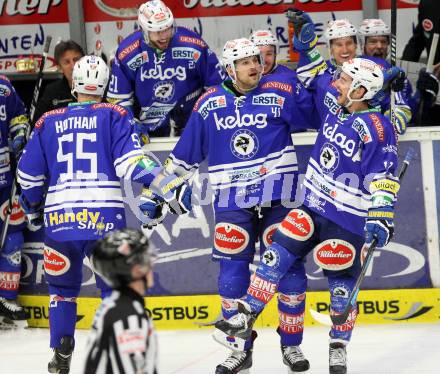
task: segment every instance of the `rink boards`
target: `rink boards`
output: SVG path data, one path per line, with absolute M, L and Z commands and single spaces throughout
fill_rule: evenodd
M 358 298 L 359 313 L 357 323 L 364 324 L 428 323 L 440 322 L 440 288 L 432 289 L 373 290 L 361 291 Z M 158 329 L 169 329 L 173 330 L 182 329 L 214 328 L 209 325 L 220 316 L 220 301 L 218 295 L 197 295 L 192 296 L 150 297 L 145 299 L 148 312 Z M 48 312 L 49 296 L 22 296 L 20 300 L 30 313 L 32 317 L 28 322 L 31 327 L 49 327 Z M 328 315 L 329 303 L 329 292 L 308 292 L 306 302 L 305 325 L 309 326 L 319 324 L 311 317 L 310 309 L 323 313 Z M 78 298 L 77 328 L 89 329 L 95 312 L 101 301 L 97 298 Z M 276 308 L 276 298 L 274 298 L 260 316 L 256 323 L 256 327 L 276 327 L 278 323 L 278 316 Z

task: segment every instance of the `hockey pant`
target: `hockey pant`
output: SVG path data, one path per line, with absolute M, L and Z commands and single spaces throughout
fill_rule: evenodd
M 18 294 L 21 270 L 21 253 L 23 245 L 23 231 L 26 226 L 25 214 L 21 208 L 17 198 L 13 201 L 13 207 L 10 219 L 4 246 L 0 251 L 0 296 L 9 299 L 16 299 Z M 0 189 L 1 212 L 0 216 L 1 220 L 1 224 L 3 224 L 9 198 L 11 187 Z
M 331 313 L 341 313 L 345 307 L 360 270 L 360 253 L 364 243 L 363 237 L 348 231 L 329 220 L 311 211 L 307 207 L 301 206 L 300 208 L 291 210 L 273 235 L 273 243 L 267 248 L 254 277 L 248 289 L 245 299 L 255 313 L 260 313 L 278 290 L 283 290 L 281 281 L 291 269 L 292 265 L 304 258 L 313 250 L 313 257 L 317 265 L 324 269 L 324 273 L 328 278 L 331 295 Z M 292 337 L 291 342 L 300 344 L 302 337 L 302 330 L 304 314 L 285 313 L 281 316 L 280 311 L 280 327 L 299 334 L 296 340 Z M 331 341 L 349 342 L 358 312 L 354 307 L 346 324 L 331 329 L 330 334 Z
M 255 253 L 255 244 L 258 239 L 260 243 L 260 252 L 264 258 L 265 248 L 273 242 L 271 238 L 279 223 L 290 210 L 274 202 L 274 207 L 266 208 L 245 209 L 234 211 L 217 213 L 213 254 L 214 260 L 218 260 L 220 264 L 218 283 L 219 293 L 221 297 L 223 318 L 228 319 L 237 313 L 237 300 L 245 296 L 250 283 L 250 272 L 249 265 L 253 262 Z M 299 336 L 296 327 L 292 328 L 290 321 L 290 316 L 303 316 L 305 307 L 305 293 L 307 282 L 303 260 L 299 259 L 280 281 L 278 304 L 280 322 L 278 330 L 283 345 L 296 345 Z
M 77 305 L 76 301 L 80 291 L 82 280 L 82 273 L 83 261 L 85 256 L 90 256 L 92 247 L 95 242 L 91 240 L 85 241 L 72 241 L 58 242 L 46 236 L 44 250 L 44 263 L 45 277 L 48 284 L 50 297 L 49 306 L 50 348 L 59 348 L 61 338 L 64 336 L 74 336 L 75 327 L 77 315 Z M 101 296 L 106 297 L 111 293 L 111 289 L 100 277 L 95 274 L 97 287 L 101 290 Z

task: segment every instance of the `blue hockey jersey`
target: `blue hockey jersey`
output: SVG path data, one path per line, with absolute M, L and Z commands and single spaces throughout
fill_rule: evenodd
M 135 32 L 122 41 L 116 53 L 116 57 L 112 66 L 112 73 L 107 98 L 110 102 L 129 107 L 133 105 L 134 95 L 140 106 L 139 120 L 147 125 L 151 131 L 167 123 L 171 112 L 174 108 L 178 109 L 179 116 L 189 114 L 193 106 L 205 87 L 219 84 L 227 77 L 221 65 L 216 56 L 208 47 L 206 43 L 195 33 L 185 28 L 177 27 L 169 46 L 165 51 L 160 51 L 153 48 L 146 43 L 141 30 Z
M 392 123 L 376 109 L 352 114 L 344 114 L 340 108 L 335 114 L 328 109 L 315 144 L 308 164 L 304 182 L 305 196 L 304 204 L 314 211 L 355 234 L 362 235 L 368 210 L 371 206 L 370 182 L 374 179 L 394 175 L 398 163 L 396 135 Z
M 13 174 L 11 173 L 10 156 L 10 151 L 8 141 L 9 138 L 13 138 L 16 132 L 24 129 L 25 131 L 28 124 L 28 119 L 26 114 L 26 110 L 22 101 L 7 77 L 0 75 L 0 189 L 11 185 L 13 178 Z
M 280 74 L 270 74 L 262 78 L 258 87 L 245 95 L 239 97 L 224 84 L 210 88 L 196 103 L 187 125 L 182 135 L 171 154 L 167 167 L 168 171 L 183 175 L 193 173 L 204 159 L 208 159 L 209 180 L 215 194 L 214 209 L 218 211 L 235 210 L 281 199 L 295 200 L 298 164 L 294 146 L 291 137 L 291 132 L 309 127 L 308 116 L 313 106 L 310 100 L 305 101 L 303 106 L 298 105 L 296 88 L 287 77 Z
M 18 179 L 25 197 L 31 204 L 45 201 L 44 212 L 46 235 L 58 241 L 83 240 L 97 239 L 108 231 L 125 227 L 124 205 L 119 178 L 125 177 L 132 164 L 144 157 L 137 134 L 133 134 L 132 118 L 129 112 L 120 106 L 104 103 L 73 103 L 66 108 L 56 109 L 46 113 L 38 120 L 18 165 Z

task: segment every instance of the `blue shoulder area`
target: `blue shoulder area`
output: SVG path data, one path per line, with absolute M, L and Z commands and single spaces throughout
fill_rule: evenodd
M 0 75 L 0 84 L 11 86 L 11 83 L 8 77 L 4 75 Z
M 387 61 L 381 58 L 373 56 L 372 56 L 363 55 L 359 57 L 372 61 L 378 65 L 383 69 L 381 70 L 386 70 L 390 68 L 391 66 L 391 64 Z
M 224 94 L 224 91 L 220 84 L 215 86 L 212 86 L 207 89 L 198 99 L 194 105 L 193 110 L 195 112 L 199 110 L 201 106 L 205 102 L 210 98 L 214 96 L 216 96 L 220 94 Z
M 180 45 L 190 47 L 197 48 L 201 50 L 208 47 L 205 41 L 201 37 L 200 35 L 193 31 L 184 27 L 177 27 L 173 43 L 175 45 Z
M 277 65 L 277 66 L 271 74 L 285 74 L 291 77 L 296 77 L 297 74 L 296 71 L 295 71 L 291 69 L 286 66 L 282 65 Z
M 127 57 L 133 55 L 140 50 L 141 44 L 143 41 L 143 34 L 141 30 L 137 30 L 128 36 L 120 43 L 116 53 L 116 55 L 120 61 L 124 61 Z
M 369 127 L 372 137 L 381 143 L 387 143 L 389 142 L 394 143 L 396 140 L 396 135 L 394 127 L 388 118 L 378 111 L 370 112 L 360 113 L 359 116 L 367 125 Z

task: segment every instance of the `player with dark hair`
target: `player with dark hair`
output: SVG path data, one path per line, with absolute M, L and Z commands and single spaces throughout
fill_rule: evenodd
M 94 269 L 113 290 L 110 296 L 104 300 L 96 313 L 87 347 L 87 356 L 83 373 L 88 374 L 104 373 L 109 374 L 155 374 L 157 369 L 157 339 L 152 322 L 145 311 L 144 296 L 148 288 L 153 285 L 153 277 L 152 268 L 156 253 L 140 230 L 126 229 L 113 232 L 95 244 L 91 258 L 91 262 Z

